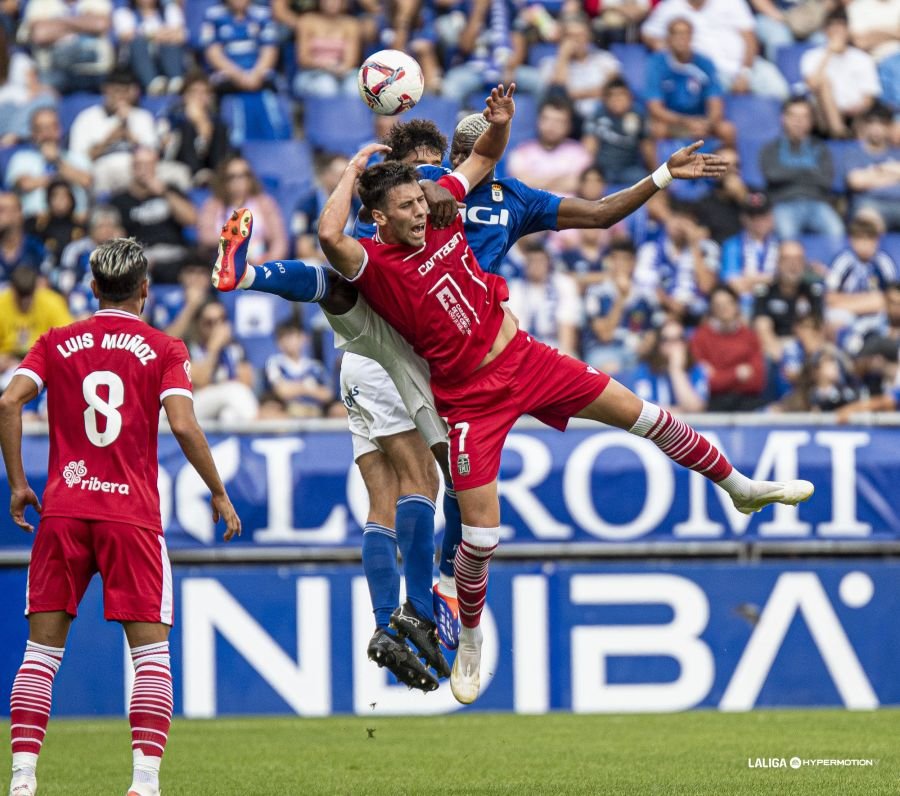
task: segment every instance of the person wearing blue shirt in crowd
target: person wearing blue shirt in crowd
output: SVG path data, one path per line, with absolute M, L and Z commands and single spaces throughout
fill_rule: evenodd
M 595 161 L 602 171 L 605 179 L 615 185 L 631 184 L 641 179 L 647 171 L 646 163 L 654 158 L 648 158 L 649 134 L 644 116 L 635 105 L 633 94 L 625 81 L 616 76 L 603 87 L 603 107 L 585 120 L 583 127 L 583 142 L 588 149 L 595 153 Z
M 647 65 L 645 97 L 651 121 L 651 131 L 655 139 L 716 137 L 725 145 L 734 145 L 736 134 L 734 126 L 724 119 L 723 92 L 711 60 L 692 51 L 693 27 L 688 19 L 676 18 L 669 23 L 667 40 L 668 50 L 655 53 L 650 58 Z
M 268 358 L 265 365 L 265 380 L 267 388 L 284 403 L 289 414 L 296 417 L 320 417 L 326 407 L 334 397 L 324 365 L 306 354 L 308 340 L 302 328 L 295 321 L 284 321 L 275 328 L 275 338 L 279 351 Z
M 740 216 L 742 231 L 724 242 L 722 249 L 720 279 L 731 286 L 744 300 L 749 300 L 758 285 L 765 285 L 772 281 L 778 263 L 779 243 L 774 233 L 774 220 L 770 204 L 765 194 L 753 193 L 747 195 Z
M 862 116 L 860 122 L 859 139 L 844 152 L 843 161 L 848 187 L 852 193 L 851 210 L 854 214 L 864 208 L 871 208 L 877 211 L 890 231 L 900 231 L 900 147 L 890 145 L 892 112 L 883 105 L 876 104 Z
M 15 193 L 3 192 L 0 196 L 0 284 L 7 282 L 15 269 L 19 266 L 25 266 L 39 272 L 45 267 L 48 257 L 45 247 L 39 239 L 25 232 L 24 219 L 19 198 Z

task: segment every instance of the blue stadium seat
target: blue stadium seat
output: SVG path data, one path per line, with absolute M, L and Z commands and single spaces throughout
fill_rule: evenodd
M 58 107 L 60 123 L 64 134 L 68 135 L 71 126 L 76 116 L 83 110 L 94 105 L 100 104 L 103 100 L 101 95 L 87 92 L 78 92 L 71 94 L 62 96 Z
M 886 253 L 890 255 L 897 264 L 900 265 L 900 233 L 894 233 L 884 236 L 881 247 Z
M 558 45 L 553 43 L 548 43 L 538 42 L 530 45 L 528 52 L 527 63 L 532 66 L 539 67 L 545 58 L 553 58 L 557 55 Z
M 430 95 L 425 95 L 414 108 L 402 115 L 403 121 L 420 118 L 432 120 L 445 135 L 451 138 L 460 114 L 460 104 L 454 100 Z
M 293 103 L 289 97 L 270 91 L 260 93 L 230 94 L 223 97 L 220 108 L 220 115 L 230 132 L 230 143 L 237 148 L 241 148 L 247 141 L 262 140 L 289 140 L 292 136 Z M 245 110 L 247 103 L 259 109 L 251 113 Z
M 353 97 L 337 97 L 327 101 L 306 103 L 304 124 L 308 142 L 314 149 L 348 155 L 352 155 L 365 143 L 374 140 L 374 114 L 360 99 Z
M 643 44 L 633 44 L 613 43 L 608 50 L 622 63 L 622 77 L 628 84 L 636 96 L 642 96 L 645 84 L 646 64 L 650 54 Z
M 766 141 L 770 140 L 780 131 L 781 104 L 778 100 L 749 94 L 743 95 L 730 94 L 725 96 L 725 115 L 727 119 L 733 122 L 739 132 L 739 137 L 743 138 L 750 137 Z
M 188 32 L 188 42 L 191 47 L 199 49 L 202 23 L 208 8 L 216 4 L 216 0 L 191 0 L 184 4 L 184 11 L 186 24 Z
M 820 262 L 829 266 L 835 255 L 844 247 L 844 243 L 837 245 L 828 237 L 819 235 L 804 235 L 800 237 L 800 241 L 804 247 L 806 254 L 807 262 Z
M 168 95 L 157 96 L 143 95 L 140 100 L 140 107 L 152 113 L 155 118 L 160 118 L 177 101 L 177 97 L 167 96 Z
M 14 145 L 7 147 L 0 147 L 0 186 L 5 186 L 5 175 L 9 162 L 15 153 L 24 147 L 21 145 Z
M 312 159 L 308 144 L 302 141 L 293 140 L 289 141 L 247 141 L 242 148 L 242 153 L 257 174 L 271 190 L 280 190 L 280 185 L 293 184 L 302 184 L 311 185 L 313 178 L 313 170 Z
M 708 195 L 713 190 L 713 181 L 705 179 L 698 180 L 676 180 L 667 191 L 678 200 L 689 202 L 698 201 Z M 657 143 L 656 157 L 658 163 L 664 163 L 678 149 L 692 143 L 690 140 L 664 139 Z M 704 145 L 700 151 L 708 153 L 714 151 L 719 143 L 717 139 L 710 139 L 705 141 Z
M 267 359 L 272 355 L 278 352 L 277 345 L 273 337 L 258 337 L 250 339 L 241 340 L 247 359 L 252 365 L 257 373 L 257 382 L 261 387 L 265 383 L 264 370 Z
M 803 90 L 803 79 L 800 72 L 800 64 L 803 54 L 813 46 L 805 43 L 798 43 L 778 49 L 776 60 L 776 64 L 794 93 Z
M 767 185 L 761 169 L 760 160 L 761 151 L 767 141 L 759 138 L 738 134 L 737 147 L 741 162 L 741 173 L 744 180 L 749 187 L 756 190 L 764 190 Z
M 281 211 L 285 226 L 290 237 L 291 218 L 300 199 L 309 194 L 314 187 L 311 173 L 310 178 L 302 181 L 287 181 L 279 184 L 272 193 Z
M 538 111 L 538 101 L 535 96 L 523 94 L 516 94 L 516 114 L 511 126 L 510 138 L 507 151 L 511 151 L 517 144 L 536 138 L 536 126 Z M 480 110 L 483 106 L 483 99 L 477 109 Z
M 258 368 L 263 366 L 266 358 L 277 350 L 274 339 L 274 330 L 278 324 L 293 317 L 294 304 L 271 294 L 254 292 L 234 291 L 241 294 L 236 296 L 233 310 L 231 314 L 235 338 L 243 345 L 251 362 Z

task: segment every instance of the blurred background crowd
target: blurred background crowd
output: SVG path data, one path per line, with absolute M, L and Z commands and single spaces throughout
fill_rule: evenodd
M 154 279 L 147 321 L 189 343 L 199 416 L 234 420 L 339 415 L 338 353 L 317 305 L 295 305 L 258 293 L 216 295 L 208 278 L 219 228 L 232 208 L 248 205 L 256 214 L 251 260 L 321 259 L 314 234 L 317 215 L 355 148 L 387 133 L 397 119 L 374 116 L 356 94 L 356 69 L 365 55 L 385 46 L 407 50 L 422 63 L 426 95 L 402 120 L 430 117 L 449 135 L 462 113 L 481 107 L 486 86 L 513 78 L 520 86 L 513 137 L 499 173 L 560 194 L 596 199 L 638 180 L 687 140 L 702 138 L 733 165 L 722 182 L 678 183 L 612 229 L 573 231 L 524 238 L 504 263 L 513 310 L 530 333 L 615 375 L 643 397 L 682 411 L 838 411 L 841 420 L 858 411 L 893 410 L 900 398 L 900 0 L 275 0 L 268 4 L 241 0 L 0 0 L 0 389 L 39 333 L 93 311 L 87 258 L 97 244 L 115 236 L 132 235 L 145 244 Z

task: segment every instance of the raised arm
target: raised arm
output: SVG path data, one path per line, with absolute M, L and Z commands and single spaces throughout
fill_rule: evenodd
M 486 176 L 490 174 L 504 153 L 509 139 L 510 124 L 515 112 L 515 105 L 513 97 L 516 84 L 512 83 L 506 90 L 502 84 L 493 89 L 486 101 L 484 116 L 490 123 L 489 127 L 476 141 L 470 155 L 456 170 L 464 176 L 471 187 L 477 186 Z
M 40 502 L 28 483 L 22 460 L 22 408 L 38 394 L 38 387 L 32 379 L 20 374 L 14 376 L 0 398 L 0 444 L 11 494 L 10 513 L 15 523 L 25 531 L 32 532 L 34 527 L 25 520 L 25 508 L 31 504 L 39 513 L 41 509 Z
M 365 170 L 369 159 L 374 153 L 390 151 L 389 147 L 379 144 L 369 144 L 359 151 L 349 162 L 338 184 L 327 201 L 319 217 L 318 230 L 319 243 L 330 265 L 343 276 L 352 280 L 360 270 L 365 258 L 365 250 L 357 240 L 343 233 L 350 212 L 354 189 L 357 179 Z
M 651 198 L 660 188 L 664 188 L 674 179 L 720 178 L 727 172 L 727 162 L 718 155 L 697 152 L 704 142 L 700 140 L 675 152 L 664 165 L 631 187 L 594 201 L 576 198 L 566 198 L 561 201 L 558 212 L 557 229 L 583 228 L 608 228 L 632 213 Z

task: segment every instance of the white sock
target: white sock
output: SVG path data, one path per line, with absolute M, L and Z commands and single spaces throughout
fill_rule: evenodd
M 746 497 L 751 494 L 754 481 L 744 475 L 735 468 L 733 468 L 731 473 L 725 478 L 718 482 L 717 485 L 724 489 L 730 495 L 736 497 Z
M 12 772 L 19 773 L 29 776 L 34 776 L 38 759 L 38 755 L 30 752 L 17 752 L 12 754 Z
M 456 598 L 457 595 L 455 579 L 453 576 L 449 576 L 441 572 L 439 575 L 438 589 L 442 595 L 449 597 Z
M 255 266 L 248 263 L 246 267 L 245 273 L 238 285 L 238 289 L 243 289 L 245 290 L 251 287 L 255 280 L 256 272 Z
M 460 629 L 459 640 L 460 648 L 464 644 L 479 646 L 480 647 L 483 640 L 483 635 L 480 626 L 473 627 L 461 626 Z
M 145 755 L 139 750 L 135 749 L 133 752 L 133 782 L 136 784 L 145 784 L 153 786 L 158 786 L 161 761 L 161 757 Z

